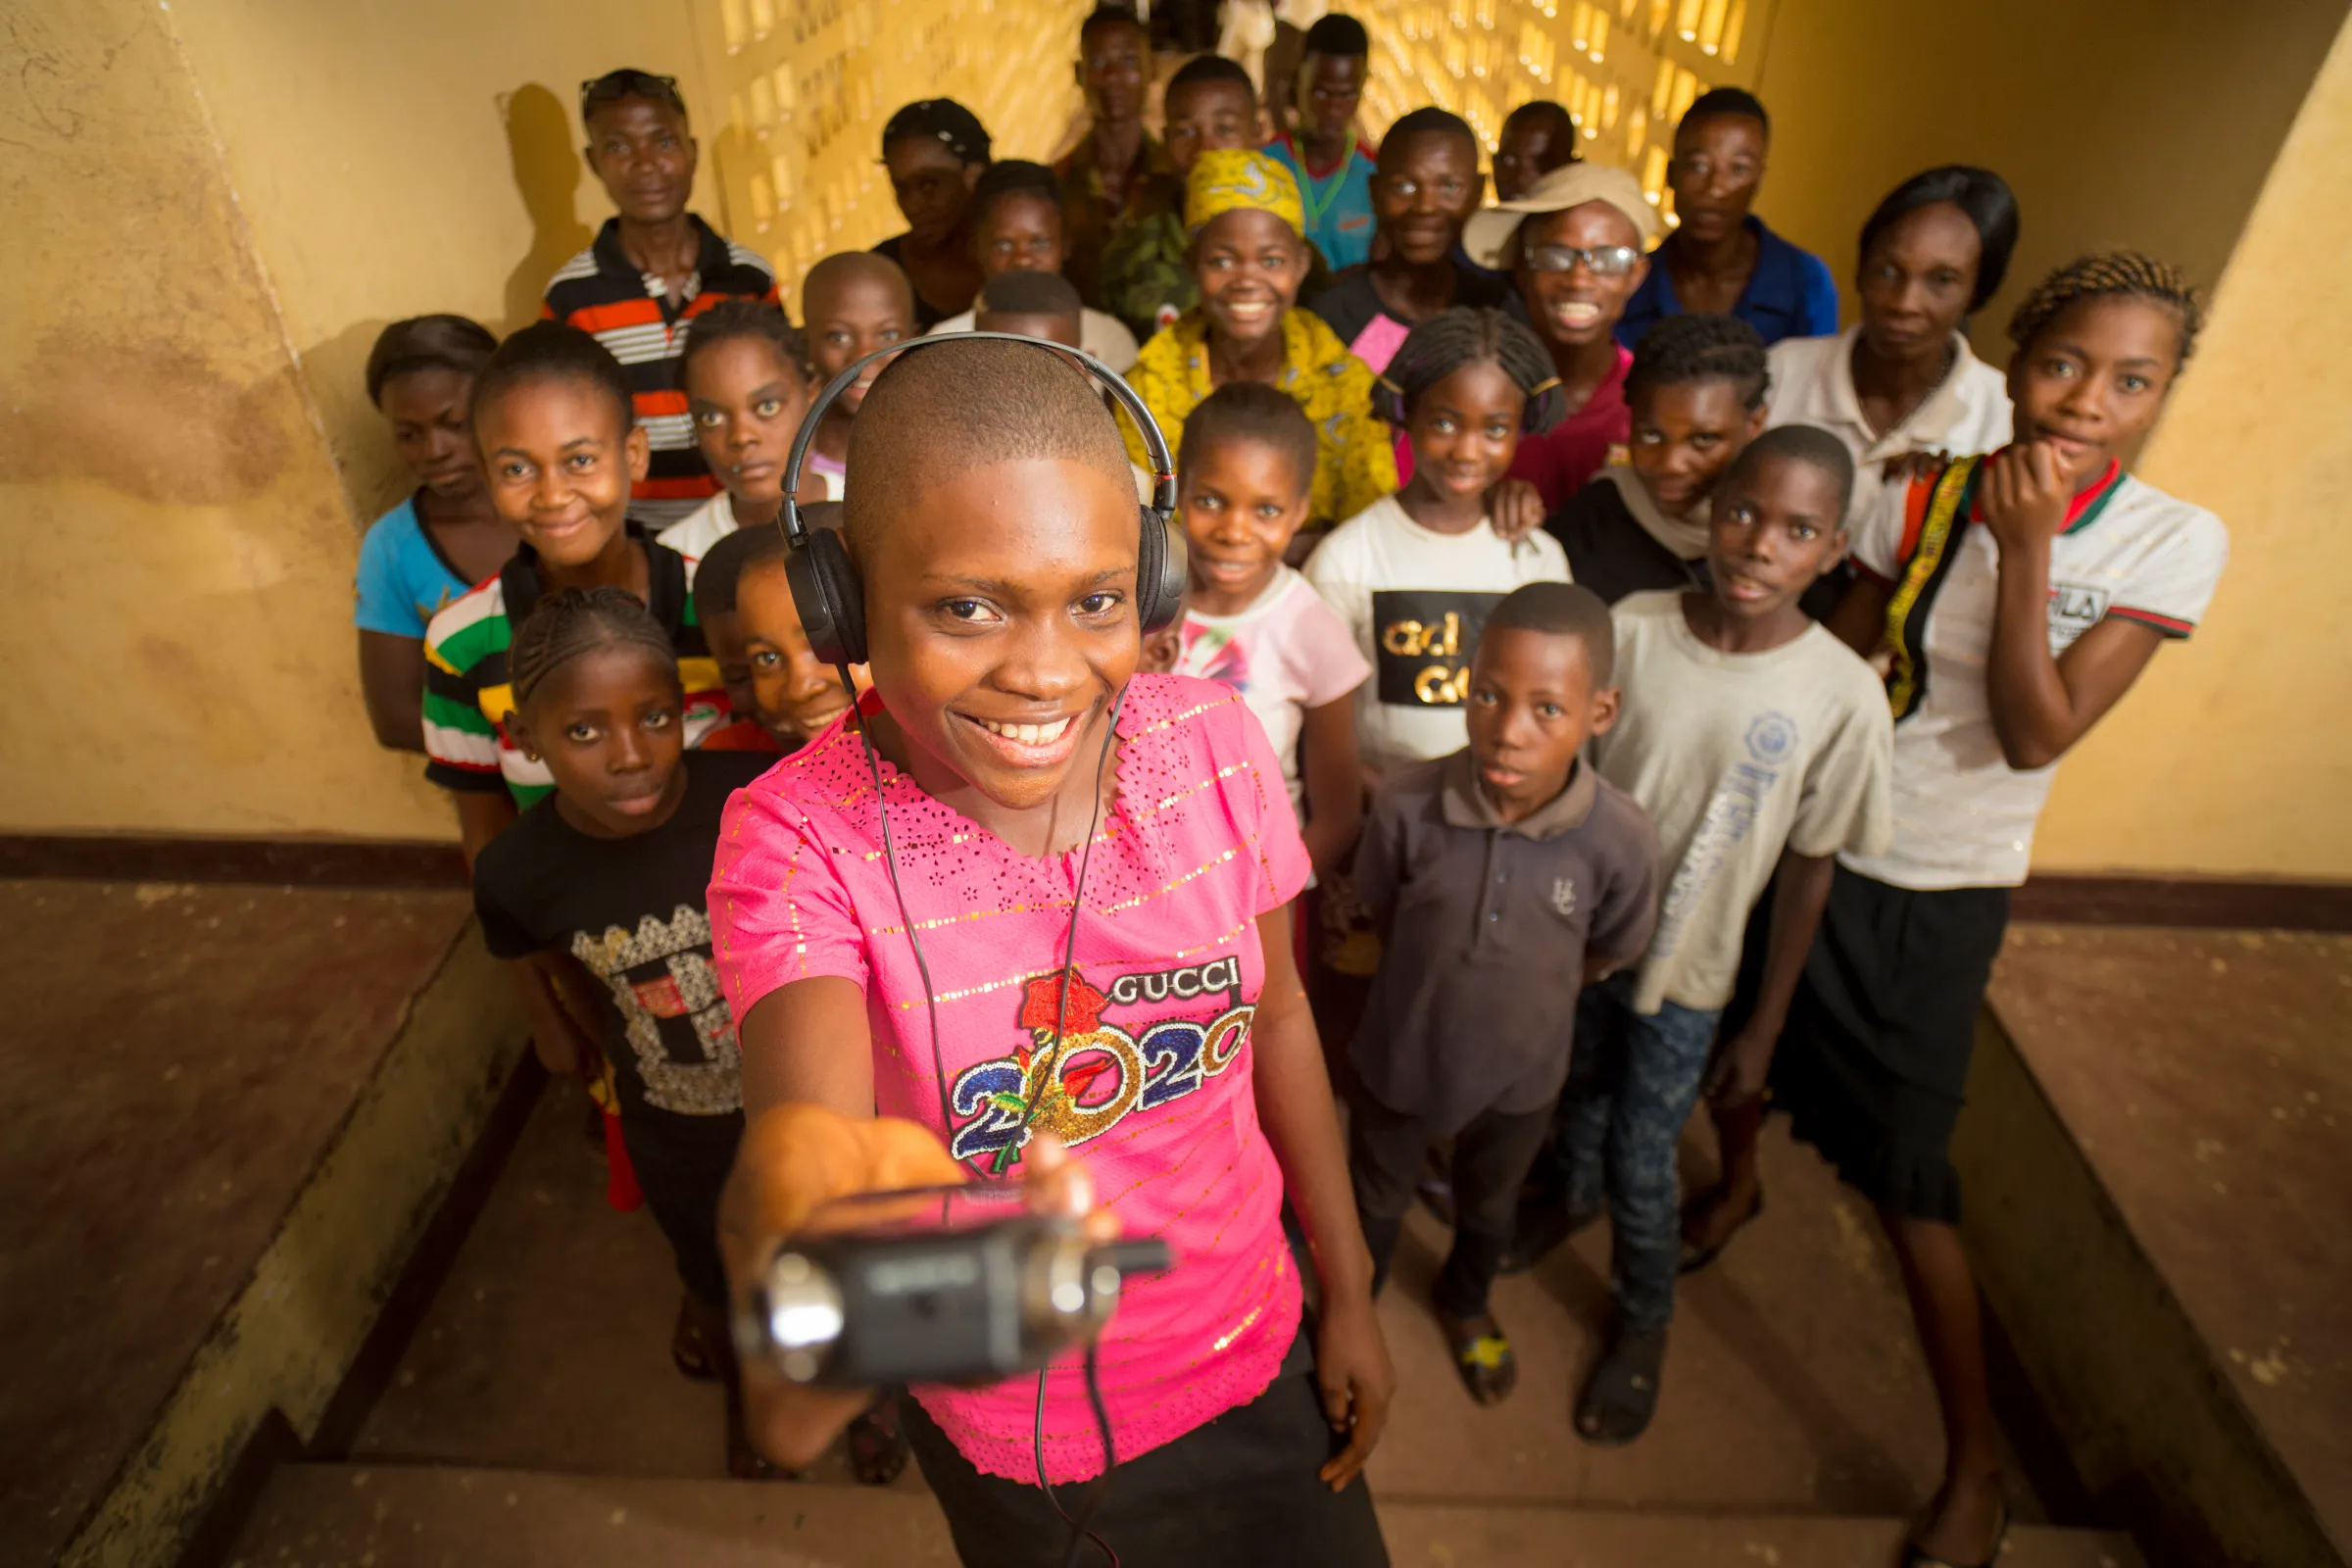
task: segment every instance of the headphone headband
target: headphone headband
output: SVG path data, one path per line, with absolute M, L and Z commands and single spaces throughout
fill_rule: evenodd
M 1122 375 L 1089 353 L 1051 341 L 1023 334 L 987 331 L 970 331 L 922 336 L 865 354 L 838 372 L 821 390 L 798 430 L 788 459 L 780 522 L 790 545 L 804 546 L 809 532 L 800 514 L 796 499 L 815 431 L 829 409 L 870 364 L 936 344 L 987 340 L 1020 343 L 1044 349 L 1074 359 L 1097 379 L 1137 425 L 1153 466 L 1152 509 L 1164 519 L 1173 517 L 1177 503 L 1173 457 L 1154 416 Z

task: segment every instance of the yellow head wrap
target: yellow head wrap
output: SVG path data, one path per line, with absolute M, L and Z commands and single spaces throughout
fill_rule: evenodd
M 1200 152 L 1194 164 L 1187 181 L 1185 221 L 1188 232 L 1197 233 L 1205 223 L 1228 212 L 1247 209 L 1268 212 L 1283 220 L 1296 232 L 1303 233 L 1303 208 L 1295 177 L 1284 164 L 1259 152 L 1237 149 L 1217 149 Z

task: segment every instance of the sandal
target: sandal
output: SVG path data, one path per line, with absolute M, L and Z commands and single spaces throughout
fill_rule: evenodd
M 673 1331 L 670 1352 L 673 1363 L 680 1375 L 692 1381 L 703 1382 L 712 1381 L 720 1374 L 698 1320 L 693 1298 L 688 1294 L 682 1298 Z
M 1497 1266 L 1499 1275 L 1514 1276 L 1530 1271 L 1547 1255 L 1597 1219 L 1601 1209 L 1581 1210 L 1570 1207 L 1563 1199 L 1557 1197 L 1540 1200 L 1523 1199 L 1517 1212 L 1512 1239 Z
M 1999 1505 L 1991 1549 L 1977 1564 L 1959 1565 L 1929 1554 L 1913 1540 L 1905 1540 L 1899 1568 L 1992 1568 L 2002 1554 L 2012 1520 L 2004 1499 Z
M 858 1483 L 870 1486 L 886 1486 L 903 1472 L 910 1455 L 910 1446 L 900 1425 L 896 1394 L 885 1394 L 867 1410 L 849 1424 L 846 1439 L 853 1474 Z
M 1678 1273 L 1687 1275 L 1700 1271 L 1715 1261 L 1740 1232 L 1755 1221 L 1764 1209 L 1764 1191 L 1758 1186 L 1754 1201 L 1744 1215 L 1712 1244 L 1701 1247 L 1684 1240 Z M 1695 1200 L 1685 1212 L 1686 1229 L 1690 1215 L 1711 1202 L 1713 1195 L 1708 1193 Z
M 1666 1334 L 1663 1328 L 1644 1335 L 1619 1331 L 1588 1381 L 1575 1408 L 1574 1422 L 1578 1435 L 1590 1444 L 1610 1446 L 1631 1443 L 1645 1431 L 1653 1415 L 1659 1392 Z
M 1506 1335 L 1489 1312 L 1482 1312 L 1471 1318 L 1459 1319 L 1441 1311 L 1437 1314 L 1466 1391 L 1477 1404 L 1492 1406 L 1508 1396 L 1514 1391 L 1519 1367 Z

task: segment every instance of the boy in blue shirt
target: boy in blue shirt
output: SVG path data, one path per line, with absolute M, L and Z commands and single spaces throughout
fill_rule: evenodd
M 1305 213 L 1305 234 L 1335 271 L 1369 261 L 1374 229 L 1371 182 L 1377 154 L 1356 135 L 1354 122 L 1368 70 L 1369 37 L 1360 22 L 1336 12 L 1322 18 L 1305 33 L 1305 52 L 1298 72 L 1295 90 L 1296 125 L 1267 145 L 1265 153 L 1288 166 L 1298 180 Z
M 1727 86 L 1702 94 L 1678 122 L 1667 175 L 1678 224 L 1651 254 L 1648 274 L 1630 299 L 1616 328 L 1617 341 L 1632 350 L 1657 318 L 1686 312 L 1732 314 L 1753 325 L 1768 347 L 1784 338 L 1827 335 L 1838 331 L 1838 308 L 1835 281 L 1825 262 L 1771 231 L 1749 212 L 1764 174 L 1770 124 L 1763 105 L 1750 93 Z

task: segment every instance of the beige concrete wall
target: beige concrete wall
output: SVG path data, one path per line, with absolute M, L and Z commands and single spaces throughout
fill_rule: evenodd
M 0 313 L 0 575 L 11 587 L 0 651 L 15 677 L 0 713 L 0 822 L 14 829 L 144 829 L 270 834 L 318 831 L 393 836 L 446 833 L 447 811 L 406 764 L 375 749 L 361 709 L 349 627 L 353 520 L 194 81 L 161 6 L 136 0 L 84 0 L 72 8 L 0 0 L 0 33 L 15 54 L 0 100 L 0 204 L 11 231 L 0 264 L 10 307 Z

